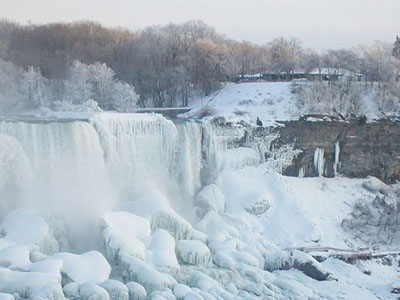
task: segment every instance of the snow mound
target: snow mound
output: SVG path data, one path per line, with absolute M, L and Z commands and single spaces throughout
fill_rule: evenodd
M 69 253 L 58 253 L 53 255 L 52 258 L 61 260 L 63 264 L 61 271 L 65 274 L 70 281 L 73 281 L 78 283 L 91 282 L 98 284 L 103 282 L 108 279 L 111 271 L 111 267 L 107 261 L 101 253 L 96 251 L 91 251 L 80 255 Z

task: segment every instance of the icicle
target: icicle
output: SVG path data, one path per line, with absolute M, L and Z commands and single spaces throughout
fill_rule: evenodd
M 299 178 L 303 178 L 305 174 L 305 168 L 303 165 L 299 170 L 298 176 Z
M 314 167 L 316 171 L 318 176 L 323 176 L 324 174 L 324 166 L 325 162 L 324 155 L 324 149 L 318 148 L 316 148 L 314 154 Z
M 333 169 L 333 173 L 334 177 L 336 177 L 338 169 L 340 162 L 339 163 L 340 150 L 340 146 L 339 142 L 336 142 L 335 145 L 335 149 L 334 153 L 335 157 L 334 158 Z

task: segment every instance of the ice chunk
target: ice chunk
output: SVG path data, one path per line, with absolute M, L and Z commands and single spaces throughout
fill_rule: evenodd
M 126 285 L 129 290 L 129 296 L 130 300 L 146 300 L 147 298 L 147 293 L 144 287 L 138 283 L 134 282 L 128 282 Z
M 101 253 L 96 251 L 91 251 L 80 255 L 69 253 L 58 253 L 52 256 L 52 258 L 61 260 L 63 263 L 62 272 L 66 274 L 71 280 L 78 283 L 91 282 L 99 284 L 103 282 L 108 279 L 111 271 L 111 267 L 107 261 Z
M 198 213 L 201 217 L 205 215 L 208 211 L 212 210 L 218 213 L 223 213 L 225 206 L 225 198 L 219 189 L 214 183 L 203 188 L 196 198 L 195 203 L 198 207 Z
M 105 289 L 108 293 L 110 297 L 111 300 L 129 300 L 129 291 L 127 287 L 121 282 L 116 280 L 108 280 L 100 284 L 101 287 Z
M 197 265 L 207 266 L 210 261 L 211 256 L 210 251 L 206 245 L 200 241 L 192 240 L 179 240 L 177 244 L 176 250 L 178 255 L 179 260 L 186 264 Z

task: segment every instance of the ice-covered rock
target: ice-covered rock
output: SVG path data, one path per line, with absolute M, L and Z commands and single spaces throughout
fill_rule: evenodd
M 210 261 L 211 256 L 210 251 L 206 245 L 200 241 L 192 240 L 181 240 L 177 242 L 176 250 L 178 257 L 181 262 L 185 264 L 196 265 L 207 266 Z
M 11 294 L 4 293 L 0 293 L 0 300 L 13 300 L 15 299 L 13 295 Z
M 148 252 L 147 253 L 147 262 L 151 265 L 155 267 L 158 271 L 175 275 L 179 272 L 180 268 L 176 257 L 175 250 L 175 240 L 167 231 L 163 229 L 159 229 L 152 234 Z
M 178 284 L 174 286 L 173 292 L 177 300 L 183 300 L 188 293 L 192 292 L 192 289 L 186 285 L 182 284 Z
M 252 215 L 258 216 L 264 214 L 271 206 L 271 200 L 267 198 L 262 198 L 261 200 L 254 203 L 247 207 L 245 207 L 245 210 L 249 213 L 254 214 Z
M 171 289 L 167 288 L 165 288 L 159 291 L 155 291 L 150 294 L 150 299 L 161 299 L 172 300 L 176 300 L 176 298 L 173 293 Z
M 164 229 L 168 231 L 176 240 L 185 239 L 190 239 L 193 234 L 193 228 L 189 222 L 176 213 L 172 212 L 160 211 L 152 216 L 151 221 L 151 227 L 154 232 L 158 229 Z
M 121 253 L 139 258 L 143 260 L 146 255 L 146 245 L 150 238 L 151 229 L 149 221 L 146 219 L 127 212 L 106 212 L 103 218 L 106 226 L 103 232 L 105 240 L 105 246 L 108 258 L 115 260 L 118 260 Z
M 13 243 L 21 245 L 27 245 L 31 247 L 36 248 L 40 251 L 47 254 L 52 254 L 60 250 L 58 243 L 51 234 L 49 226 L 46 222 L 36 211 L 28 209 L 17 209 L 7 214 L 0 227 L 0 232 L 2 236 Z
M 91 251 L 80 255 L 69 253 L 58 253 L 52 256 L 52 258 L 60 260 L 63 262 L 62 271 L 68 278 L 65 280 L 70 280 L 74 281 L 78 283 L 91 282 L 99 284 L 103 282 L 108 279 L 111 271 L 111 267 L 107 261 L 101 253 L 96 251 Z
M 110 279 L 100 284 L 101 287 L 105 289 L 108 293 L 109 295 L 111 300 L 129 300 L 129 290 L 122 282 L 115 280 Z
M 17 294 L 22 298 L 29 299 L 46 299 L 63 300 L 64 296 L 59 278 L 50 273 L 28 272 L 12 271 L 8 269 L 0 268 L 0 293 Z
M 265 254 L 265 269 L 269 271 L 280 270 L 288 270 L 292 268 L 298 269 L 308 276 L 312 278 L 320 281 L 328 279 L 331 275 L 329 271 L 323 268 L 321 264 L 311 256 L 309 254 L 299 251 L 295 250 L 291 251 L 287 251 L 276 249 L 272 252 Z
M 214 279 L 207 275 L 198 271 L 194 271 L 191 275 L 189 281 L 190 286 L 195 287 L 201 290 L 202 291 L 210 293 L 213 296 L 217 299 L 231 299 L 235 296 L 225 290 L 220 283 L 219 283 Z
M 46 258 L 46 259 L 39 261 L 36 262 L 26 266 L 24 267 L 31 272 L 51 273 L 57 276 L 61 279 L 61 272 L 63 265 L 63 261 L 58 259 Z
M 63 286 L 63 291 L 66 298 L 72 300 L 79 299 L 80 295 L 79 294 L 79 284 L 75 282 L 71 282 Z
M 80 299 L 85 300 L 110 300 L 110 297 L 107 291 L 103 288 L 91 282 L 87 282 L 79 285 L 79 295 Z
M 29 255 L 30 252 L 28 247 L 27 246 L 17 245 L 13 245 L 15 246 L 11 246 L 1 249 L 0 252 L 0 267 L 5 267 L 11 269 L 21 269 L 22 267 L 30 264 Z
M 138 283 L 136 282 L 129 282 L 125 284 L 129 291 L 129 299 L 132 300 L 146 300 L 147 298 L 147 293 L 144 287 Z
M 145 288 L 148 293 L 156 290 L 160 290 L 165 287 L 172 288 L 176 283 L 174 278 L 168 274 L 161 273 L 151 266 L 137 258 L 129 256 L 123 255 L 122 260 L 126 266 L 127 270 L 127 280 L 132 280 L 139 283 Z
M 362 187 L 365 189 L 370 192 L 374 194 L 383 193 L 381 194 L 386 194 L 388 190 L 388 186 L 377 178 L 375 177 L 368 177 L 368 179 L 364 181 L 363 180 Z
M 219 189 L 215 184 L 210 184 L 202 189 L 198 195 L 196 196 L 195 203 L 198 208 L 198 213 L 200 217 L 204 216 L 208 211 L 212 210 L 218 213 L 223 213 L 225 206 L 225 198 Z

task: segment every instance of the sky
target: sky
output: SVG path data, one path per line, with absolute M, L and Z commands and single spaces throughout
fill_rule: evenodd
M 245 40 L 259 44 L 264 44 L 279 36 L 290 38 L 294 37 L 300 39 L 303 46 L 321 50 L 331 48 L 348 48 L 361 44 L 371 43 L 376 40 L 383 40 L 389 42 L 394 42 L 396 34 L 400 35 L 400 0 L 0 0 L 0 18 L 5 18 L 25 24 L 29 22 L 40 24 L 59 21 L 68 22 L 79 20 L 94 20 L 108 26 L 118 26 L 136 30 L 152 25 L 163 25 L 171 22 L 178 23 L 196 19 L 202 20 L 230 38 L 238 40 Z

